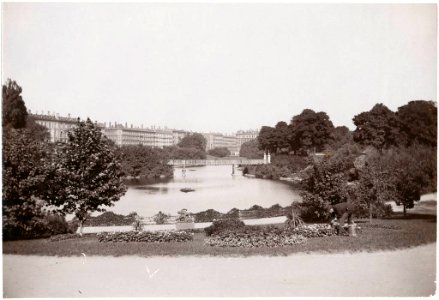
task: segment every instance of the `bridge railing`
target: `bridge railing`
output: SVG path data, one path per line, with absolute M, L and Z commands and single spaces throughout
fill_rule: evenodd
M 197 159 L 199 160 L 170 160 L 167 165 L 178 166 L 196 166 L 219 165 L 257 165 L 266 164 L 266 161 L 262 159 L 250 159 L 222 160 L 221 159 L 215 160 L 201 160 Z

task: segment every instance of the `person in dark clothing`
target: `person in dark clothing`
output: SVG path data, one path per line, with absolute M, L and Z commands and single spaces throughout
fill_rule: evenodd
M 347 202 L 343 202 L 334 205 L 330 208 L 331 218 L 337 218 L 338 220 L 338 224 L 336 227 L 337 231 L 337 235 L 343 232 L 346 233 L 346 232 L 343 226 L 344 226 L 345 221 L 347 220 L 348 224 L 352 224 L 353 220 L 352 221 L 352 216 L 354 212 L 355 208 L 353 204 Z

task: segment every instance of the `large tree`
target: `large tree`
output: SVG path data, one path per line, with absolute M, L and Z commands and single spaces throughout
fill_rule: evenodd
M 298 153 L 306 153 L 310 151 L 322 151 L 324 148 L 332 139 L 334 127 L 328 116 L 325 112 L 315 112 L 310 109 L 305 109 L 301 114 L 293 117 L 290 124 L 291 135 L 290 136 L 290 148 Z
M 353 134 L 354 141 L 362 145 L 369 145 L 374 147 L 380 151 L 391 146 L 398 145 L 399 131 L 399 124 L 395 113 L 382 104 L 376 104 L 370 111 L 361 113 L 353 118 L 354 123 L 357 127 Z
M 201 151 L 205 151 L 206 149 L 206 141 L 205 137 L 201 134 L 197 133 L 193 133 L 186 136 L 178 143 L 178 146 L 182 148 L 193 148 L 197 149 Z
M 433 102 L 429 101 L 417 100 L 419 101 L 411 101 L 407 104 L 398 108 L 396 115 L 398 117 L 402 139 L 406 145 L 410 145 L 418 143 L 430 146 L 437 147 L 437 107 Z
M 225 157 L 230 155 L 231 153 L 228 149 L 227 147 L 215 147 L 217 148 L 210 149 L 208 152 L 208 154 L 216 157 Z
M 257 139 L 249 141 L 245 142 L 241 145 L 241 146 L 239 154 L 240 157 L 244 157 L 250 159 L 258 159 L 263 157 L 263 151 L 259 149 L 259 145 Z
M 10 128 L 4 132 L 2 153 L 3 173 L 2 179 L 3 189 L 2 196 L 3 218 L 3 233 L 6 238 L 10 238 L 31 237 L 39 231 L 44 231 L 43 219 L 44 215 L 42 211 L 43 203 L 38 201 L 38 197 L 47 187 L 44 182 L 46 171 L 46 163 L 49 162 L 51 149 L 45 142 L 35 139 L 31 131 L 24 129 L 17 129 Z
M 172 167 L 167 165 L 167 159 L 163 150 L 155 148 L 143 146 L 144 145 L 125 145 L 117 149 L 120 157 L 122 169 L 125 175 L 126 176 L 148 178 L 156 178 L 162 175 L 169 177 L 172 177 L 173 172 Z
M 122 175 L 120 163 L 116 158 L 114 146 L 101 132 L 97 125 L 88 119 L 84 122 L 78 120 L 78 124 L 68 132 L 68 142 L 59 144 L 53 157 L 53 161 L 47 178 L 50 188 L 44 193 L 44 198 L 49 204 L 53 205 L 55 210 L 63 214 L 74 214 L 80 223 L 80 234 L 82 234 L 82 227 L 90 212 L 104 211 L 104 206 L 111 206 L 125 193 L 126 188 L 122 182 Z
M 277 149 L 275 130 L 273 127 L 267 126 L 262 126 L 257 139 L 260 149 L 264 151 L 268 151 L 272 153 L 274 153 Z
M 284 152 L 288 152 L 289 148 L 289 138 L 290 132 L 289 127 L 287 123 L 283 121 L 281 121 L 276 124 L 274 132 L 274 136 L 275 142 L 277 148 L 277 152 L 279 151 Z
M 3 128 L 22 128 L 26 126 L 26 119 L 28 114 L 26 108 L 26 107 L 21 95 L 23 89 L 14 81 L 8 79 L 5 85 L 2 86 L 2 98 L 3 102 L 2 107 L 2 122 Z

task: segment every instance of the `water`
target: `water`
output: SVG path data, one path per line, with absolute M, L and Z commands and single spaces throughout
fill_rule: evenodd
M 184 208 L 193 213 L 211 209 L 224 213 L 229 212 L 232 208 L 247 209 L 256 204 L 266 208 L 276 204 L 286 206 L 300 199 L 299 194 L 289 185 L 283 182 L 243 177 L 240 170 L 235 170 L 235 176 L 231 175 L 231 166 L 206 166 L 186 169 L 186 177 L 182 177 L 182 169 L 178 168 L 174 169 L 174 178 L 166 183 L 160 183 L 129 186 L 127 192 L 114 206 L 106 210 L 125 215 L 135 212 L 144 217 L 153 216 L 160 211 L 176 216 L 178 211 Z M 186 193 L 179 191 L 183 188 L 192 188 L 196 191 Z

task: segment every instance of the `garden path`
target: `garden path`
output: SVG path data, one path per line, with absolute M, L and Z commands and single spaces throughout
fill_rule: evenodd
M 408 249 L 370 253 L 314 254 L 298 254 L 282 257 L 253 256 L 244 258 L 234 257 L 99 257 L 53 257 L 4 255 L 3 268 L 4 297 L 143 297 L 162 296 L 182 297 L 247 296 L 251 297 L 274 296 L 350 296 L 428 296 L 435 293 L 436 267 L 436 243 Z

